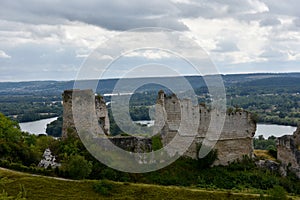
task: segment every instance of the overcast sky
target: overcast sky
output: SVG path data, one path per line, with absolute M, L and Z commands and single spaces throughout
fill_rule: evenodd
M 178 31 L 187 37 L 192 39 L 206 51 L 220 73 L 224 74 L 233 73 L 265 72 L 300 72 L 300 0 L 153 0 L 149 1 L 133 0 L 118 0 L 114 1 L 98 0 L 76 0 L 70 1 L 48 0 L 2 0 L 0 5 L 0 81 L 43 80 L 69 80 L 74 79 L 83 62 L 92 51 L 104 42 L 130 29 L 145 27 L 162 27 Z M 142 55 L 145 60 L 154 60 L 165 65 L 180 67 L 170 56 L 164 56 L 164 52 L 151 52 L 147 51 L 135 56 L 139 59 Z M 124 63 L 130 66 L 134 56 L 130 55 L 130 59 L 125 59 L 115 67 L 116 75 L 118 70 L 122 70 Z M 132 38 L 128 38 L 127 44 L 134 40 L 136 33 L 132 32 Z M 189 49 L 188 45 L 182 49 L 184 51 Z M 104 54 L 103 59 L 109 59 Z M 112 71 L 110 76 L 114 76 Z

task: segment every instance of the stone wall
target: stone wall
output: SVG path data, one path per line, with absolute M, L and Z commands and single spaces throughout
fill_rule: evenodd
M 152 150 L 152 140 L 149 138 L 138 137 L 130 136 L 115 136 L 117 137 L 113 137 L 109 138 L 112 143 L 121 148 L 127 151 L 131 152 L 140 153 L 147 152 L 151 152 Z
M 196 115 L 190 114 L 188 120 L 193 121 L 194 125 L 199 127 L 195 139 L 184 155 L 193 158 L 197 158 L 198 154 L 197 150 L 197 146 L 202 143 L 205 138 L 210 142 L 216 143 L 214 147 L 218 152 L 218 158 L 214 164 L 217 165 L 225 165 L 237 159 L 242 159 L 244 155 L 251 157 L 253 156 L 253 137 L 256 131 L 256 125 L 251 118 L 251 114 L 245 111 L 240 111 L 228 114 L 226 112 L 226 118 L 220 137 L 212 137 L 214 133 L 209 134 L 210 137 L 206 137 L 208 133 L 208 129 L 211 121 L 212 112 L 203 106 L 193 106 L 191 102 L 185 99 L 181 101 L 174 95 L 168 97 L 160 90 L 157 105 L 157 113 L 156 118 L 165 118 L 165 124 L 161 132 L 164 146 L 172 141 L 178 132 L 180 125 L 184 120 L 181 121 L 181 115 L 187 110 L 192 113 L 198 111 L 200 115 L 200 119 L 192 119 Z M 191 124 L 187 127 L 192 129 Z M 217 126 L 220 124 L 216 124 L 212 126 Z M 178 145 L 182 145 L 179 142 Z
M 80 122 L 77 122 L 83 127 L 89 130 L 95 128 L 91 131 L 95 133 L 99 132 L 97 128 L 98 125 L 103 130 L 104 134 L 108 135 L 110 134 L 109 129 L 109 122 L 108 113 L 104 99 L 100 96 L 94 94 L 92 90 L 66 90 L 63 94 L 63 118 L 62 137 L 65 138 L 69 135 L 78 136 L 74 121 L 74 117 L 73 114 L 75 113 L 79 115 L 76 119 Z M 92 121 L 93 124 L 91 125 L 87 118 L 91 117 L 95 120 Z M 76 105 L 86 105 L 84 106 L 76 106 L 76 109 L 73 105 L 73 100 L 76 101 Z M 73 111 L 74 108 L 77 111 Z M 95 118 L 94 113 L 96 116 Z
M 102 145 L 107 143 L 105 140 L 109 139 L 112 143 L 121 148 L 127 151 L 134 152 L 148 152 L 152 151 L 152 143 L 151 138 L 142 138 L 130 136 L 121 136 L 111 137 L 109 130 L 110 126 L 109 121 L 108 112 L 105 101 L 102 96 L 95 95 L 92 90 L 66 90 L 63 94 L 63 122 L 62 137 L 64 138 L 72 136 L 78 137 L 78 131 L 82 131 L 97 136 L 93 139 L 98 139 Z M 105 135 L 110 137 L 101 137 L 102 132 L 99 130 L 102 129 Z M 106 150 L 106 151 L 110 151 L 108 144 L 107 146 L 102 148 Z M 79 124 L 76 130 L 75 123 L 75 122 Z M 74 119 L 74 114 L 80 115 Z
M 294 135 L 285 135 L 281 137 L 277 138 L 277 158 L 285 169 L 290 168 L 290 170 L 294 171 L 299 178 L 300 178 L 300 151 L 299 146 L 300 148 L 300 126 L 298 126 L 297 130 L 292 134 Z
M 168 145 L 172 140 L 173 146 L 168 152 L 171 156 L 178 149 L 187 148 L 184 155 L 193 158 L 197 158 L 198 154 L 197 150 L 197 146 L 202 143 L 206 136 L 211 119 L 212 112 L 203 106 L 194 106 L 189 99 L 179 100 L 176 95 L 166 96 L 163 91 L 159 91 L 155 112 L 156 116 L 154 128 L 154 134 L 159 130 L 161 135 L 163 144 Z M 216 142 L 214 148 L 218 150 L 218 160 L 213 164 L 218 165 L 225 165 L 237 159 L 242 159 L 243 155 L 253 156 L 253 148 L 252 139 L 256 130 L 256 124 L 252 121 L 249 113 L 244 111 L 226 114 L 226 118 L 225 123 L 219 138 L 210 137 L 208 141 Z M 63 138 L 71 134 L 77 134 L 74 124 L 72 109 L 72 95 L 75 91 L 78 96 L 83 95 L 79 108 L 75 108 L 77 113 L 82 113 L 84 117 L 80 121 L 84 129 L 97 133 L 97 128 L 101 127 L 105 134 L 109 136 L 109 121 L 108 114 L 104 100 L 100 97 L 96 97 L 91 90 L 66 90 L 63 95 L 64 108 L 63 121 Z M 122 148 L 134 152 L 144 151 L 148 152 L 152 150 L 151 141 L 149 138 L 140 139 L 132 137 L 111 137 L 109 138 L 113 143 Z M 89 122 L 90 117 L 89 113 L 95 113 L 95 115 L 91 114 L 91 118 L 96 118 L 98 121 Z M 177 138 L 179 130 L 184 134 Z M 195 130 L 194 136 L 190 136 L 191 130 Z M 96 130 L 92 130 L 94 126 Z M 190 146 L 186 146 L 189 142 Z M 214 136 L 214 133 L 209 134 Z
M 68 137 L 69 134 L 73 134 L 73 136 L 78 136 L 74 134 L 76 133 L 76 130 L 73 118 L 72 105 L 72 95 L 73 91 L 71 90 L 67 90 L 62 94 L 63 102 L 63 120 L 62 133 L 62 137 L 64 138 Z

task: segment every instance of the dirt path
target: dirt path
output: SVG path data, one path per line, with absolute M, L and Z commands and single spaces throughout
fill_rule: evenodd
M 43 177 L 51 179 L 60 180 L 67 181 L 71 181 L 78 182 L 79 180 L 68 179 L 64 178 L 49 176 L 40 175 L 36 174 L 34 174 L 23 172 L 18 171 L 5 168 L 1 167 L 0 166 L 0 170 L 11 172 L 18 174 L 22 174 L 25 175 L 23 174 L 30 176 L 39 177 Z

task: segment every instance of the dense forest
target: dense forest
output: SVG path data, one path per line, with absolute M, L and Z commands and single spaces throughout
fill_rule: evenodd
M 31 95 L 0 95 L 0 112 L 1 112 L 12 119 L 21 122 L 35 121 L 36 120 L 43 119 L 60 116 L 62 115 L 61 95 L 53 95 L 55 96 L 49 95 L 45 96 Z

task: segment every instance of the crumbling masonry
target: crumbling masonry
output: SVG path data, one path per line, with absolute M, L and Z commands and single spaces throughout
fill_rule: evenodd
M 226 113 L 226 120 L 219 139 L 216 141 L 216 145 L 214 147 L 218 152 L 218 158 L 214 164 L 217 165 L 227 165 L 228 163 L 238 159 L 242 159 L 244 155 L 251 157 L 253 156 L 253 140 L 252 140 L 256 130 L 256 123 L 251 118 L 251 114 L 243 110 L 231 113 Z M 163 91 L 160 91 L 158 97 L 157 104 L 160 104 L 159 109 L 156 109 L 156 118 L 165 121 L 162 129 L 160 133 L 164 145 L 168 144 L 178 132 L 182 114 L 184 110 L 182 109 L 187 109 L 192 104 L 186 100 L 180 101 L 176 96 L 177 95 L 166 96 Z M 98 124 L 103 130 L 106 135 L 109 135 L 109 122 L 108 113 L 104 99 L 94 94 L 92 90 L 66 90 L 63 95 L 63 104 L 64 108 L 63 121 L 63 138 L 67 137 L 70 135 L 76 135 L 76 131 L 73 118 L 72 109 L 72 92 L 82 92 L 95 99 L 95 104 L 89 108 L 84 109 L 86 113 L 96 109 L 96 113 Z M 206 135 L 211 119 L 210 111 L 203 106 L 198 107 L 200 115 L 198 131 L 195 139 L 192 144 L 185 153 L 185 156 L 197 158 L 197 145 L 203 141 Z M 137 143 L 135 137 L 124 137 L 118 136 L 111 139 L 115 144 L 124 149 L 131 149 L 135 151 L 134 145 Z M 143 141 L 146 150 L 151 152 L 151 139 L 146 137 Z M 157 124 L 162 123 L 159 120 L 154 123 Z
M 292 134 L 294 135 L 285 135 L 277 139 L 277 159 L 281 162 L 281 166 L 286 170 L 288 169 L 292 171 L 296 174 L 299 179 L 300 177 L 300 147 L 300 126 L 298 126 L 297 130 Z

